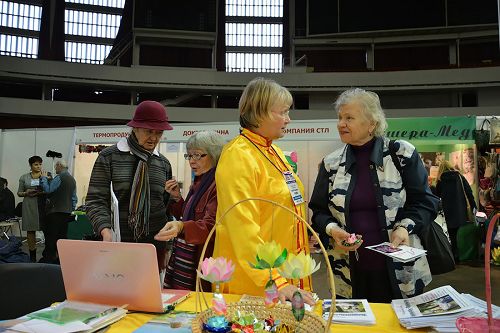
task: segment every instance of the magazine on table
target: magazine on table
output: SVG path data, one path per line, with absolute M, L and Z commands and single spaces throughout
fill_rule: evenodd
M 375 245 L 369 246 L 365 248 L 372 250 L 390 257 L 397 261 L 406 262 L 412 261 L 426 255 L 426 250 L 416 248 L 404 245 L 400 245 L 397 247 L 392 247 L 391 243 L 387 242 Z
M 22 332 L 51 333 L 89 332 L 94 332 L 115 322 L 122 318 L 126 315 L 127 311 L 124 307 L 120 307 L 73 301 L 65 301 L 57 305 L 33 312 L 19 319 L 21 321 L 10 327 L 11 330 Z
M 431 327 L 438 332 L 459 332 L 454 323 L 458 317 L 486 317 L 486 303 L 470 295 L 464 294 L 459 294 L 455 289 L 450 286 L 444 286 L 432 290 L 421 295 L 406 299 L 393 300 L 391 303 L 392 307 L 402 326 L 410 329 L 414 328 Z M 498 307 L 495 307 L 494 317 L 500 315 Z
M 335 323 L 340 323 L 362 325 L 374 325 L 376 322 L 375 317 L 367 300 L 365 299 L 337 299 L 335 302 L 335 312 L 331 321 Z M 329 312 L 331 305 L 331 299 L 325 299 L 323 302 L 323 319 L 328 320 Z

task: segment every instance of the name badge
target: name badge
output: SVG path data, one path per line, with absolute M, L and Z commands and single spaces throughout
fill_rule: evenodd
M 38 179 L 31 179 L 31 186 L 39 186 L 40 184 L 40 180 Z
M 282 172 L 289 190 L 293 201 L 295 205 L 300 205 L 298 204 L 304 203 L 304 199 L 300 191 L 297 183 L 291 171 Z

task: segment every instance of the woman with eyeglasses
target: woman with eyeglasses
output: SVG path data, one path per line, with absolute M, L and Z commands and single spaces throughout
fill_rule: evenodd
M 232 260 L 236 267 L 232 280 L 222 285 L 222 293 L 245 294 L 263 296 L 270 276 L 268 270 L 257 270 L 250 267 L 249 262 L 254 262 L 258 246 L 274 240 L 291 253 L 309 253 L 307 228 L 290 212 L 269 203 L 254 201 L 247 201 L 235 206 L 239 202 L 249 198 L 262 198 L 277 202 L 304 218 L 307 207 L 304 202 L 304 191 L 302 183 L 289 164 L 280 148 L 272 142 L 283 137 L 290 122 L 289 111 L 292 104 L 292 96 L 288 90 L 272 80 L 261 78 L 257 78 L 248 83 L 239 101 L 239 114 L 241 133 L 224 147 L 216 172 L 218 205 L 217 214 L 216 237 L 214 247 L 214 257 L 222 256 Z M 287 280 L 273 270 L 272 279 L 281 300 L 291 299 L 295 291 L 299 290 L 307 303 L 314 304 L 311 292 L 311 278 Z
M 195 290 L 196 271 L 203 247 L 209 233 L 214 225 L 217 207 L 217 195 L 215 183 L 215 171 L 224 143 L 223 136 L 214 131 L 200 131 L 191 136 L 186 143 L 187 153 L 183 155 L 188 161 L 195 177 L 185 200 L 181 195 L 179 185 L 175 179 L 168 180 L 165 185 L 165 190 L 175 202 L 171 207 L 171 212 L 180 221 L 170 221 L 159 232 L 155 237 L 156 240 L 163 241 L 173 239 L 172 253 L 168 262 L 164 283 L 165 288 Z M 213 239 L 207 249 L 205 257 L 211 256 L 213 248 Z M 209 284 L 205 285 L 206 291 L 210 288 Z

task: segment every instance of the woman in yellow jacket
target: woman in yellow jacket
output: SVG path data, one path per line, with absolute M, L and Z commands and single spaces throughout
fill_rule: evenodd
M 288 163 L 281 149 L 271 142 L 284 136 L 287 125 L 290 121 L 289 110 L 292 103 L 292 97 L 289 91 L 272 80 L 257 77 L 247 85 L 239 101 L 241 133 L 224 147 L 216 172 L 217 195 L 218 199 L 217 220 L 215 244 L 214 257 L 223 256 L 232 260 L 236 267 L 233 279 L 222 286 L 222 292 L 227 293 L 263 296 L 266 283 L 269 279 L 269 271 L 252 269 L 248 262 L 255 262 L 258 244 L 274 240 L 291 253 L 308 252 L 307 227 L 290 212 L 266 202 L 258 201 L 246 201 L 232 208 L 221 222 L 220 217 L 232 206 L 242 200 L 250 198 L 264 198 L 278 203 L 305 217 L 304 189 L 301 182 Z M 310 277 L 301 280 L 287 281 L 274 270 L 272 276 L 277 286 L 282 300 L 290 298 L 299 287 L 306 302 L 312 304 Z

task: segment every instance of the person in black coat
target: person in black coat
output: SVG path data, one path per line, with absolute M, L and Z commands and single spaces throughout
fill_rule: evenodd
M 451 164 L 446 160 L 441 163 L 438 172 L 436 190 L 436 195 L 440 197 L 451 242 L 453 254 L 457 263 L 459 259 L 457 237 L 459 227 L 473 221 L 468 221 L 467 212 L 467 205 L 466 200 L 468 200 L 472 212 L 476 207 L 472 190 L 466 178 L 461 175 L 459 171 L 455 170 Z
M 0 221 L 8 220 L 10 218 L 14 217 L 15 203 L 15 199 L 13 194 L 8 187 L 8 181 L 4 178 L 0 178 Z

